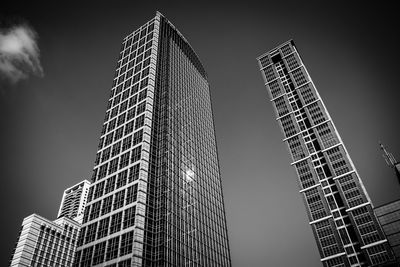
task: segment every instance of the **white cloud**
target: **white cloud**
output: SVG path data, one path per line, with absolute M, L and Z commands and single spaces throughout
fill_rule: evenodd
M 38 36 L 33 29 L 26 25 L 19 25 L 3 30 L 0 29 L 0 77 L 8 80 L 14 83 L 18 82 L 20 80 L 25 79 L 32 74 L 41 77 L 43 76 L 43 70 L 40 63 L 40 52 L 37 43 Z

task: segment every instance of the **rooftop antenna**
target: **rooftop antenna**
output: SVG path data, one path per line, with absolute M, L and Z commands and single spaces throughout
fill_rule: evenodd
M 395 168 L 396 164 L 399 163 L 395 158 L 392 153 L 388 152 L 385 146 L 380 142 L 379 142 L 381 150 L 382 150 L 384 154 L 382 155 L 385 160 L 387 164 L 390 168 Z
M 382 155 L 385 160 L 385 161 L 390 168 L 394 169 L 399 182 L 400 184 L 400 162 L 397 161 L 393 155 L 393 154 L 388 151 L 387 150 L 385 146 L 380 142 L 379 142 L 381 150 L 383 151 L 383 155 Z

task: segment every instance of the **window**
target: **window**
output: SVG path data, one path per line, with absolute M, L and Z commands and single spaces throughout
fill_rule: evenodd
M 150 65 L 150 58 L 147 58 L 143 63 L 143 67 L 146 67 Z
M 92 205 L 92 210 L 90 214 L 90 220 L 96 219 L 99 215 L 100 211 L 101 200 L 96 202 Z
M 126 233 L 121 236 L 120 257 L 121 256 L 126 255 L 132 253 L 132 249 L 134 237 L 134 231 L 129 231 L 131 232 Z
M 109 132 L 115 129 L 117 119 L 114 119 L 110 121 L 108 125 L 108 132 Z
M 113 139 L 113 136 L 114 132 L 111 133 L 106 136 L 104 147 L 105 146 L 107 146 L 112 143 Z
M 139 64 L 135 66 L 135 74 L 139 72 L 140 71 L 142 66 L 140 65 L 142 65 L 140 62 Z M 138 79 L 137 77 L 135 80 Z
M 104 140 L 106 138 L 102 137 L 104 138 L 101 138 L 98 145 L 98 149 L 102 149 L 103 148 Z
M 131 143 L 132 139 L 132 135 L 127 136 L 126 138 L 124 138 L 122 146 L 122 151 L 124 151 L 131 147 L 132 141 Z
M 121 147 L 121 141 L 120 141 L 116 143 L 112 146 L 112 151 L 111 156 L 113 157 L 120 153 Z
M 92 199 L 94 188 L 94 186 L 91 186 L 89 189 L 87 200 L 87 202 L 90 202 Z
M 123 126 L 122 126 L 115 131 L 115 136 L 114 141 L 116 141 L 120 139 L 123 135 Z
M 110 217 L 108 217 L 101 220 L 100 219 L 99 225 L 97 239 L 103 238 L 104 237 L 108 235 L 108 229 L 109 225 Z
M 105 198 L 104 197 L 102 209 L 101 211 L 101 215 L 104 215 L 110 212 L 111 212 L 111 211 L 113 196 L 114 195 L 109 196 Z
M 101 196 L 102 196 L 102 194 L 104 187 L 105 182 L 103 181 L 99 183 L 96 186 L 96 188 L 93 199 L 95 199 Z
M 137 147 L 132 150 L 131 163 L 133 163 L 139 160 L 140 160 L 141 156 L 141 145 Z
M 100 158 L 101 152 L 98 152 L 96 155 L 96 160 L 94 161 L 94 165 L 98 165 L 100 162 Z
M 129 111 L 128 109 L 127 116 L 127 121 L 128 121 L 134 118 L 135 117 L 135 113 L 136 111 L 135 107 L 132 107 Z
M 118 166 L 118 162 L 119 158 L 117 158 L 113 159 L 110 163 L 109 170 L 108 169 L 108 174 L 111 174 L 117 171 Z
M 90 210 L 90 206 L 86 206 L 85 208 L 83 220 L 83 223 L 86 223 L 88 221 L 89 217 Z
M 127 123 L 125 129 L 125 135 L 126 135 L 132 132 L 133 130 L 133 125 L 134 127 L 133 122 L 132 120 L 131 122 Z
M 94 265 L 102 263 L 104 260 L 105 251 L 106 245 L 106 241 L 103 242 L 95 245 L 95 246 L 93 258 L 93 263 Z
M 127 205 L 136 201 L 137 199 L 137 183 L 131 186 L 127 189 L 126 201 L 126 205 Z
M 136 94 L 138 92 L 139 88 L 139 84 L 138 83 L 136 84 L 132 87 L 131 95 L 133 95 L 135 96 L 132 96 L 130 99 L 129 106 L 131 106 L 131 102 L 132 100 L 132 105 L 135 105 L 137 102 L 137 97 L 138 96 L 133 94 Z
M 128 170 L 125 170 L 123 171 L 118 174 L 118 178 L 116 186 L 117 189 L 125 185 L 127 180 L 127 178 Z M 128 157 L 127 160 L 129 164 L 129 155 L 128 153 Z
M 135 215 L 136 207 L 134 206 L 125 210 L 124 217 L 124 221 L 123 228 L 125 229 L 130 227 L 134 225 L 135 219 Z
M 94 223 L 89 225 L 87 228 L 85 243 L 87 244 L 94 241 L 95 239 L 96 232 L 97 226 L 97 222 Z
M 283 130 L 285 134 L 285 137 L 289 137 L 297 133 L 297 129 L 296 129 L 294 120 L 292 116 L 290 115 L 288 115 L 280 119 L 280 122 L 282 126 Z
M 114 210 L 118 209 L 122 207 L 124 203 L 125 190 L 124 190 L 117 192 L 115 195 L 114 203 L 113 207 L 113 211 Z
M 130 183 L 138 179 L 139 177 L 140 164 L 138 164 L 134 165 L 134 166 L 130 168 L 129 177 L 128 183 Z
M 129 151 L 125 153 L 121 156 L 121 158 L 119 168 L 121 169 L 127 166 L 128 166 L 129 162 L 130 151 Z
M 120 103 L 121 96 L 120 94 L 118 95 L 114 98 L 113 105 L 114 106 L 115 106 Z M 122 85 L 119 85 L 118 88 L 119 93 L 122 89 Z M 122 81 L 125 77 L 124 76 L 126 75 L 121 75 L 120 78 Z
M 93 246 L 83 249 L 82 254 L 81 262 L 80 266 L 83 267 L 87 267 L 91 266 L 91 261 L 93 250 Z M 45 265 L 47 265 L 46 263 Z
M 312 186 L 316 184 L 315 183 L 313 176 L 313 173 L 312 173 L 309 165 L 307 160 L 305 160 L 300 162 L 295 165 L 300 181 L 302 188 L 304 189 Z
M 106 164 L 101 165 L 99 169 L 99 179 L 101 179 L 105 177 L 106 176 L 107 166 L 108 168 L 108 163 L 104 163 Z
M 118 255 L 118 251 L 119 241 L 120 235 L 109 240 L 108 243 L 107 251 L 106 256 L 106 261 L 116 258 Z
M 116 177 L 115 175 L 113 176 L 108 178 L 107 181 L 106 187 L 105 190 L 105 194 L 106 194 L 114 190 Z
M 118 123 L 117 121 L 118 126 L 122 125 L 125 121 L 125 119 L 126 113 L 124 113 L 118 116 Z
M 135 128 L 136 130 L 143 126 L 144 126 L 144 114 L 140 116 L 136 119 L 135 126 Z
M 137 114 L 136 114 L 137 116 L 144 112 L 146 107 L 146 103 L 145 101 L 143 102 L 139 104 L 138 103 L 137 110 Z
M 110 234 L 112 234 L 116 232 L 120 231 L 122 222 L 122 211 L 120 212 L 115 214 L 111 216 L 110 230 Z
M 101 131 L 101 135 L 104 135 L 106 132 L 107 128 L 107 124 L 104 124 Z
M 118 114 L 118 107 L 116 107 L 111 110 L 111 115 L 110 119 L 114 117 Z
M 140 89 L 141 89 L 148 85 L 148 78 L 145 79 L 141 81 Z M 142 71 L 142 78 L 146 77 L 149 73 L 149 67 L 148 67 Z
M 88 227 L 82 227 L 80 232 L 79 235 L 77 242 L 77 246 L 79 246 L 83 245 L 84 241 L 84 239 L 86 232 L 86 228 Z
M 109 159 L 110 155 L 111 147 L 109 147 L 105 149 L 102 154 L 101 158 L 101 162 L 107 161 Z
M 141 142 L 143 137 L 143 129 L 140 130 L 134 133 L 133 138 L 133 142 L 132 146 L 134 146 Z

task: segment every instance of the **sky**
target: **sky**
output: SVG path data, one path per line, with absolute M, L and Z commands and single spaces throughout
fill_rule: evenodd
M 36 42 L 26 44 L 27 57 L 9 61 L 19 67 L 34 59 L 20 78 L 13 80 L 0 73 L 0 116 L 0 151 L 1 189 L 0 266 L 8 264 L 23 218 L 33 213 L 55 220 L 64 189 L 84 179 L 89 179 L 95 158 L 96 149 L 121 42 L 125 36 L 155 16 L 157 10 L 167 17 L 187 39 L 200 58 L 207 72 L 211 86 L 212 100 L 221 171 L 232 262 L 233 266 L 321 266 L 319 254 L 310 227 L 294 170 L 290 165 L 291 161 L 258 67 L 256 57 L 292 38 L 344 142 L 374 205 L 378 206 L 400 198 L 400 188 L 392 171 L 383 160 L 378 142 L 383 142 L 400 160 L 400 140 L 398 136 L 398 120 L 400 91 L 398 87 L 398 64 L 400 57 L 398 52 L 399 28 L 397 9 L 389 4 L 351 4 L 339 1 L 322 2 L 288 1 L 197 2 L 181 1 L 110 1 L 93 4 L 69 1 L 41 4 L 19 1 L 5 1 L 0 11 L 0 37 L 6 34 L 5 28 L 17 24 L 26 26 L 25 36 Z M 6 53 L 2 52 L 0 43 L 0 60 L 4 60 Z

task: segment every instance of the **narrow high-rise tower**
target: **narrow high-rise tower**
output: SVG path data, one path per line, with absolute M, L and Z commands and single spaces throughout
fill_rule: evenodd
M 371 201 L 324 104 L 298 53 L 293 41 L 288 41 L 258 58 L 260 69 L 276 112 L 277 119 L 284 135 L 283 141 L 287 144 L 293 161 L 291 165 L 295 167 L 299 178 L 300 186 L 300 192 L 303 197 L 307 210 L 310 222 L 324 266 L 369 266 L 383 264 L 393 259 L 393 255 L 374 214 Z
M 164 16 L 157 12 L 155 17 L 124 38 L 118 60 L 99 143 L 89 195 L 76 255 L 75 266 L 231 266 L 220 173 L 210 96 L 210 89 L 206 73 L 197 55 L 184 37 Z
M 86 204 L 90 182 L 86 180 L 84 180 L 73 186 L 68 188 L 64 191 L 61 203 L 58 214 L 57 218 L 64 217 L 68 217 L 82 224 L 83 214 Z
M 36 214 L 33 214 L 24 218 L 16 245 L 10 262 L 10 266 L 30 266 L 50 266 L 69 267 L 73 264 L 78 234 L 80 230 L 82 216 L 81 212 L 84 208 L 88 192 L 87 189 L 90 183 L 85 180 L 65 190 L 64 192 L 57 219 L 52 221 Z

